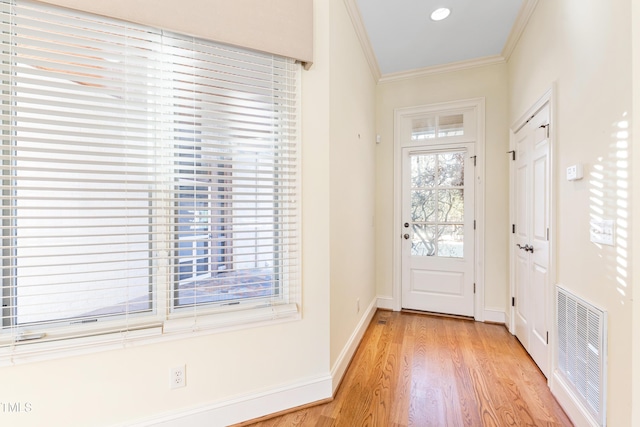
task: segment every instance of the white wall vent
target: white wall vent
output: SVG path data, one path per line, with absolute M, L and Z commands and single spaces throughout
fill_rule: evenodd
M 561 377 L 566 383 L 576 402 L 580 404 L 593 418 L 601 427 L 606 425 L 606 350 L 607 337 L 606 312 L 596 308 L 560 286 L 556 286 L 557 292 L 557 335 L 558 339 L 557 368 Z

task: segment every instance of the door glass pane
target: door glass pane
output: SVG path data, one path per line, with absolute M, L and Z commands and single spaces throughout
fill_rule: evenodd
M 414 222 L 426 222 L 435 220 L 436 204 L 435 196 L 436 192 L 432 190 L 411 190 L 411 220 Z
M 421 154 L 419 155 L 415 155 L 411 157 L 411 171 L 412 187 L 415 188 L 431 187 L 435 185 L 436 165 L 436 154 L 431 154 L 425 155 Z
M 440 189 L 442 190 L 438 190 L 438 222 L 442 222 L 446 223 L 453 222 L 462 222 L 464 219 L 464 202 L 463 198 L 464 194 L 464 190 Z
M 462 223 L 457 225 L 448 225 L 438 226 L 437 233 L 438 233 L 437 240 L 437 256 L 444 257 L 462 258 L 464 253 L 463 249 L 464 227 Z
M 440 186 L 448 186 L 455 187 L 464 185 L 464 152 L 454 152 L 450 153 L 438 154 L 438 165 L 439 177 L 438 181 Z
M 434 256 L 436 253 L 436 226 L 427 225 L 413 224 L 413 235 L 411 251 L 411 256 Z
M 464 253 L 463 247 L 464 235 L 464 168 L 466 151 L 453 151 L 449 152 L 410 154 L 411 174 L 411 218 L 413 235 L 411 252 L 413 256 L 430 256 L 462 258 Z
M 444 137 L 459 136 L 464 135 L 464 131 L 463 114 L 454 114 L 456 115 L 440 116 L 439 118 L 438 133 L 438 137 Z
M 435 117 L 429 117 L 425 118 L 414 119 L 412 122 L 412 129 L 411 140 L 416 141 L 435 138 L 436 134 L 436 126 Z

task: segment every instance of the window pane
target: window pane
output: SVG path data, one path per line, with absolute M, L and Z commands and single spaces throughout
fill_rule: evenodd
M 436 226 L 413 224 L 413 235 L 411 253 L 414 256 L 434 256 L 436 253 Z
M 411 173 L 412 187 L 414 188 L 431 187 L 435 185 L 436 163 L 436 155 L 430 154 L 432 155 L 411 155 Z
M 464 135 L 464 131 L 463 114 L 455 114 L 457 115 L 440 116 L 438 122 L 438 137 L 444 137 L 459 136 Z
M 438 154 L 439 186 L 446 186 L 455 187 L 464 185 L 464 162 L 465 152 L 453 152 L 449 153 Z
M 203 223 L 207 222 L 207 229 L 212 232 L 202 238 L 206 241 L 211 240 L 214 246 L 213 253 L 199 251 L 193 255 L 182 250 L 178 253 L 178 262 L 180 266 L 191 263 L 195 266 L 186 272 L 179 270 L 180 277 L 176 286 L 175 307 L 195 304 L 220 303 L 236 300 L 279 297 L 282 293 L 280 278 L 282 248 L 278 228 L 279 221 L 278 198 L 274 193 L 278 168 L 273 162 L 264 162 L 259 165 L 243 164 L 240 168 L 232 161 L 233 157 L 213 156 L 212 147 L 204 142 L 205 150 L 196 150 L 196 170 L 204 173 L 195 173 L 180 169 L 182 176 L 197 176 L 200 183 L 207 181 L 206 171 L 215 169 L 219 172 L 211 178 L 212 185 L 180 186 L 178 196 L 181 201 L 188 197 L 196 197 L 189 190 L 194 188 L 203 190 L 199 194 L 218 203 L 199 202 L 195 211 L 180 211 L 179 217 L 189 218 L 189 222 L 197 225 L 185 230 L 178 227 L 180 238 L 196 241 L 202 234 Z M 217 158 L 215 168 L 203 158 Z M 181 202 L 181 206 L 192 206 Z
M 411 220 L 414 222 L 430 222 L 435 220 L 436 205 L 435 196 L 437 191 L 429 190 L 411 190 Z
M 13 82 L 3 81 L 3 92 L 11 94 L 13 114 L 3 118 L 12 125 L 13 133 L 5 134 L 2 143 L 6 160 L 3 164 L 3 196 L 11 195 L 12 201 L 4 204 L 5 227 L 3 231 L 5 253 L 11 256 L 3 259 L 4 282 L 11 296 L 12 319 L 2 323 L 19 325 L 100 317 L 151 310 L 151 268 L 153 255 L 150 249 L 150 212 L 155 184 L 152 177 L 155 134 L 146 114 L 147 110 L 155 108 L 153 99 L 127 104 L 119 100 L 122 94 L 113 80 L 103 73 L 103 66 L 125 79 L 129 75 L 126 61 L 116 64 L 89 48 L 83 49 L 99 65 L 91 76 L 72 72 L 72 64 L 61 64 L 58 56 L 44 48 L 38 53 L 40 61 L 50 66 L 32 67 L 33 54 L 18 49 L 15 55 L 3 58 L 13 69 Z M 67 47 L 54 34 L 48 42 L 62 51 Z M 102 79 L 102 85 L 92 84 L 92 79 Z M 88 59 L 79 53 L 80 62 Z M 23 47 L 32 43 L 25 39 Z M 128 128 L 120 125 L 130 121 Z
M 283 300 L 286 281 L 290 276 L 286 274 L 291 261 L 291 244 L 295 241 L 296 159 L 295 86 L 296 74 L 291 72 L 292 61 L 284 62 L 271 71 L 273 56 L 247 52 L 239 54 L 241 61 L 228 60 L 221 64 L 220 56 L 228 55 L 228 51 L 199 41 L 198 49 L 188 55 L 174 54 L 169 61 L 183 73 L 198 76 L 195 80 L 182 79 L 171 82 L 169 90 L 174 99 L 185 99 L 171 117 L 176 150 L 174 158 L 175 172 L 180 183 L 192 182 L 193 187 L 204 186 L 202 194 L 207 203 L 198 207 L 202 214 L 182 213 L 201 228 L 205 223 L 211 250 L 203 255 L 191 255 L 182 251 L 173 251 L 173 267 L 190 263 L 195 264 L 190 273 L 178 272 L 180 276 L 173 285 L 173 308 L 195 304 L 243 303 L 261 299 L 274 304 Z M 198 240 L 203 233 L 178 229 L 179 239 Z M 247 64 L 254 60 L 264 62 L 257 77 L 247 70 L 255 67 Z M 184 189 L 175 186 L 173 199 L 184 200 Z M 184 41 L 177 38 L 168 41 L 177 49 L 183 49 Z M 224 70 L 224 79 L 218 76 L 220 69 Z
M 456 190 L 440 189 L 438 192 L 438 222 L 460 222 L 464 221 L 464 190 Z
M 463 246 L 464 238 L 464 226 L 461 224 L 457 225 L 442 225 L 438 226 L 437 247 L 437 255 L 440 257 L 444 257 L 463 258 L 464 254 Z
M 436 125 L 434 116 L 426 118 L 414 119 L 412 123 L 412 128 L 411 141 L 417 141 L 435 138 L 436 132 Z

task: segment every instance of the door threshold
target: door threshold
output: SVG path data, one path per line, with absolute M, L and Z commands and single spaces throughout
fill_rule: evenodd
M 475 321 L 475 317 L 459 315 L 443 313 L 426 311 L 411 309 L 402 308 L 401 313 L 413 314 L 417 314 L 438 317 L 443 317 L 457 319 L 462 320 Z

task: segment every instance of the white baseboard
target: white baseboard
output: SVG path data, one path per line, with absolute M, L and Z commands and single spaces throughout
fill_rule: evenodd
M 575 426 L 594 427 L 599 427 L 599 423 L 592 417 L 580 402 L 576 400 L 563 379 L 554 371 L 549 385 L 552 393 L 569 418 Z
M 390 310 L 394 310 L 395 308 L 395 302 L 393 298 L 391 297 L 382 296 L 378 296 L 377 299 L 377 307 L 381 309 Z
M 331 375 L 333 382 L 332 387 L 332 391 L 334 394 L 348 367 L 350 362 L 358 347 L 366 330 L 370 323 L 378 307 L 375 297 L 368 307 L 340 354 L 331 370 Z
M 484 309 L 484 321 L 487 322 L 506 324 L 506 316 L 504 311 L 503 310 L 493 309 Z
M 328 374 L 327 376 L 315 378 L 293 384 L 239 397 L 184 411 L 177 411 L 173 413 L 151 418 L 134 423 L 127 423 L 126 426 L 141 427 L 182 427 L 186 426 L 193 427 L 222 427 L 261 417 L 292 408 L 327 399 L 332 397 L 331 378 Z

